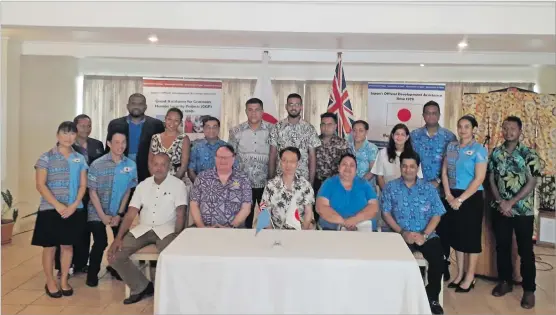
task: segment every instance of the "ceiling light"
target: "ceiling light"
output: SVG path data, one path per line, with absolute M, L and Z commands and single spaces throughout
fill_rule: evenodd
M 458 43 L 458 47 L 461 49 L 467 48 L 468 46 L 468 44 L 466 40 L 462 40 L 462 41 Z
M 424 67 L 426 65 L 424 64 L 420 64 L 420 67 Z
M 158 38 L 157 36 L 153 34 L 154 35 L 150 35 L 148 38 L 149 41 L 153 43 L 154 43 L 158 42 Z

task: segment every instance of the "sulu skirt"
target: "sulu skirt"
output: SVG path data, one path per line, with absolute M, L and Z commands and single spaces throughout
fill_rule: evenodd
M 83 230 L 86 228 L 87 215 L 87 211 L 81 208 L 76 210 L 71 216 L 64 220 L 56 210 L 41 210 L 38 212 L 31 244 L 36 246 L 47 247 L 52 247 L 60 245 L 73 245 L 82 239 Z
M 464 201 L 458 210 L 454 210 L 447 203 L 447 213 L 449 217 L 449 240 L 451 247 L 460 252 L 467 253 L 481 253 L 482 249 L 481 241 L 482 233 L 482 228 L 484 209 L 484 205 L 483 190 L 474 193 L 471 197 Z M 451 189 L 451 194 L 457 199 L 465 190 Z

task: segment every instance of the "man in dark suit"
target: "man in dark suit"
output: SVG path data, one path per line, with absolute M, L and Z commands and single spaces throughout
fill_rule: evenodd
M 148 155 L 150 148 L 151 139 L 153 135 L 164 132 L 164 126 L 162 121 L 145 115 L 147 107 L 145 96 L 139 93 L 135 93 L 129 97 L 127 107 L 129 115 L 112 120 L 108 126 L 108 134 L 111 134 L 111 131 L 122 128 L 128 132 L 127 136 L 128 144 L 124 154 L 129 158 L 136 162 L 138 174 L 138 181 L 141 182 L 145 179 L 151 176 L 148 169 Z M 109 151 L 108 145 L 106 146 L 107 152 Z

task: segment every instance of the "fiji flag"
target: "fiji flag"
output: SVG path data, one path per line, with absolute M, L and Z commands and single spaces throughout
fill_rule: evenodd
M 270 212 L 268 208 L 264 202 L 261 202 L 259 206 L 260 211 L 258 215 L 256 229 L 256 235 L 263 229 L 264 229 L 270 225 L 271 221 Z
M 341 53 L 338 53 L 338 60 L 333 80 L 329 98 L 328 109 L 327 111 L 336 114 L 338 122 L 338 136 L 344 138 L 351 133 L 351 128 L 352 124 L 355 120 L 354 119 L 352 106 L 348 94 L 346 81 L 344 75 L 342 63 Z

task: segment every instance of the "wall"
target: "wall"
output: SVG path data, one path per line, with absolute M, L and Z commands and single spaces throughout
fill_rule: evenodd
M 34 170 L 33 166 L 40 155 L 54 146 L 56 142 L 55 136 L 58 125 L 64 120 L 72 120 L 76 113 L 76 106 L 75 102 L 77 98 L 76 79 L 78 75 L 78 60 L 72 57 L 25 56 L 21 56 L 20 69 L 20 93 L 19 141 L 21 144 L 19 148 L 19 199 L 27 204 L 21 210 L 21 216 L 36 211 L 39 201 L 39 195 L 35 188 Z M 20 228 L 25 229 L 31 227 L 31 220 L 25 220 Z

